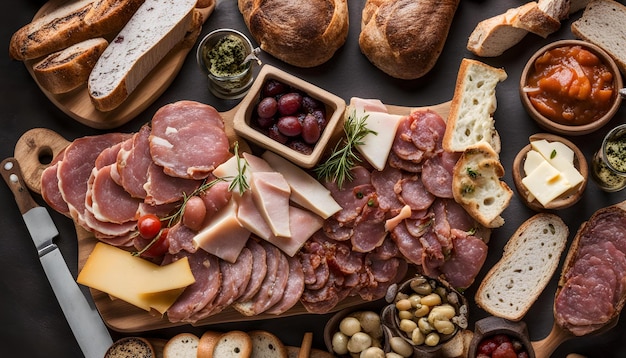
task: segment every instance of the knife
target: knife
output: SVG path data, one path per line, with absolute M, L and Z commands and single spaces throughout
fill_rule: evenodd
M 15 158 L 8 158 L 1 162 L 1 174 L 14 196 L 30 235 L 38 251 L 40 261 L 71 329 L 85 357 L 90 358 L 102 358 L 112 343 L 112 339 L 107 328 L 94 305 L 89 302 L 81 290 L 68 268 L 62 254 L 53 240 L 59 233 L 46 208 L 40 206 L 35 202 L 24 183 L 19 165 Z

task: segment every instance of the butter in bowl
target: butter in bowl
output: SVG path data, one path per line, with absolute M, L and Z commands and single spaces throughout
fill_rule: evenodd
M 530 136 L 529 140 L 530 144 L 524 147 L 515 157 L 513 165 L 513 179 L 521 200 L 530 208 L 536 211 L 555 210 L 570 207 L 580 200 L 585 189 L 588 179 L 588 167 L 585 157 L 578 147 L 570 141 L 562 137 L 546 133 L 540 133 Z

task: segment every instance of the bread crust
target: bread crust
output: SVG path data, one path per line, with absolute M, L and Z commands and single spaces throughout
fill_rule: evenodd
M 318 0 L 302 1 L 280 0 L 267 1 L 257 0 L 238 0 L 238 7 L 252 36 L 263 50 L 286 63 L 299 67 L 305 68 L 318 66 L 328 61 L 345 42 L 347 38 L 349 25 L 347 0 Z
M 390 76 L 401 79 L 416 79 L 422 77 L 433 68 L 444 47 L 453 18 L 460 0 L 367 0 L 363 10 L 359 45 L 362 52 L 374 65 Z

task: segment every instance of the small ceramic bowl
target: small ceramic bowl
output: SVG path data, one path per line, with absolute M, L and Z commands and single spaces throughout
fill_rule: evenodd
M 334 351 L 333 342 L 333 338 L 336 333 L 340 331 L 339 327 L 342 320 L 347 317 L 360 313 L 375 313 L 380 319 L 380 312 L 385 303 L 386 302 L 380 300 L 362 304 L 362 305 L 355 306 L 343 309 L 334 314 L 327 322 L 324 329 L 324 341 L 328 352 L 333 352 L 338 357 L 342 358 L 344 357 L 349 358 L 351 354 L 338 354 Z M 384 334 L 381 324 L 380 339 L 380 345 L 383 349 L 386 343 L 384 340 Z
M 528 113 L 536 122 L 540 127 L 550 132 L 565 135 L 582 135 L 590 133 L 600 128 L 610 121 L 620 107 L 622 99 L 618 92 L 623 86 L 623 81 L 618 68 L 614 60 L 601 48 L 593 44 L 579 40 L 560 40 L 547 45 L 535 52 L 524 67 L 520 80 L 519 88 L 520 96 L 523 105 Z M 608 67 L 613 76 L 613 95 L 611 101 L 611 106 L 601 118 L 596 119 L 588 124 L 570 125 L 558 123 L 539 112 L 528 96 L 529 90 L 528 81 L 535 69 L 535 62 L 548 51 L 567 46 L 580 46 L 598 56 L 602 63 Z
M 529 137 L 529 142 L 544 139 L 550 142 L 559 141 L 574 151 L 574 167 L 580 172 L 583 177 L 583 182 L 576 187 L 564 193 L 544 206 L 540 202 L 535 199 L 529 200 L 529 197 L 532 197 L 529 191 L 521 181 L 525 177 L 524 166 L 527 153 L 532 149 L 530 143 L 522 149 L 517 155 L 514 160 L 512 173 L 515 185 L 521 200 L 530 208 L 536 211 L 554 210 L 567 208 L 573 205 L 579 201 L 586 187 L 588 180 L 588 165 L 584 155 L 578 147 L 570 141 L 559 136 L 547 133 L 538 133 Z
M 281 155 L 296 164 L 304 168 L 311 168 L 317 164 L 324 153 L 336 129 L 343 119 L 346 106 L 345 101 L 339 97 L 286 72 L 269 65 L 263 65 L 257 77 L 249 91 L 242 101 L 240 109 L 235 113 L 233 122 L 235 132 L 252 143 Z M 251 123 L 254 109 L 261 99 L 262 90 L 266 80 L 275 79 L 305 93 L 324 104 L 326 111 L 327 124 L 315 146 L 310 154 L 304 154 L 270 138 L 259 130 L 253 127 Z
M 528 358 L 535 358 L 535 353 L 529 338 L 526 324 L 522 321 L 514 322 L 498 317 L 491 316 L 480 320 L 475 323 L 474 335 L 470 343 L 468 354 L 468 358 L 477 358 L 479 344 L 484 340 L 499 334 L 504 334 L 511 339 L 522 343 L 524 349 L 528 354 Z

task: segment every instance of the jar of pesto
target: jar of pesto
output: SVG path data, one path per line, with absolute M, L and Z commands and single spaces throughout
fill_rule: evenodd
M 238 31 L 230 29 L 219 29 L 211 32 L 202 39 L 197 50 L 197 61 L 202 70 L 208 77 L 209 89 L 216 97 L 226 99 L 235 99 L 243 97 L 251 86 L 253 81 L 252 64 L 259 61 L 255 55 L 258 49 L 254 49 L 250 41 L 245 35 Z
M 612 129 L 605 137 L 601 147 L 594 155 L 592 162 L 592 176 L 602 189 L 606 191 L 617 191 L 626 188 L 626 123 Z

